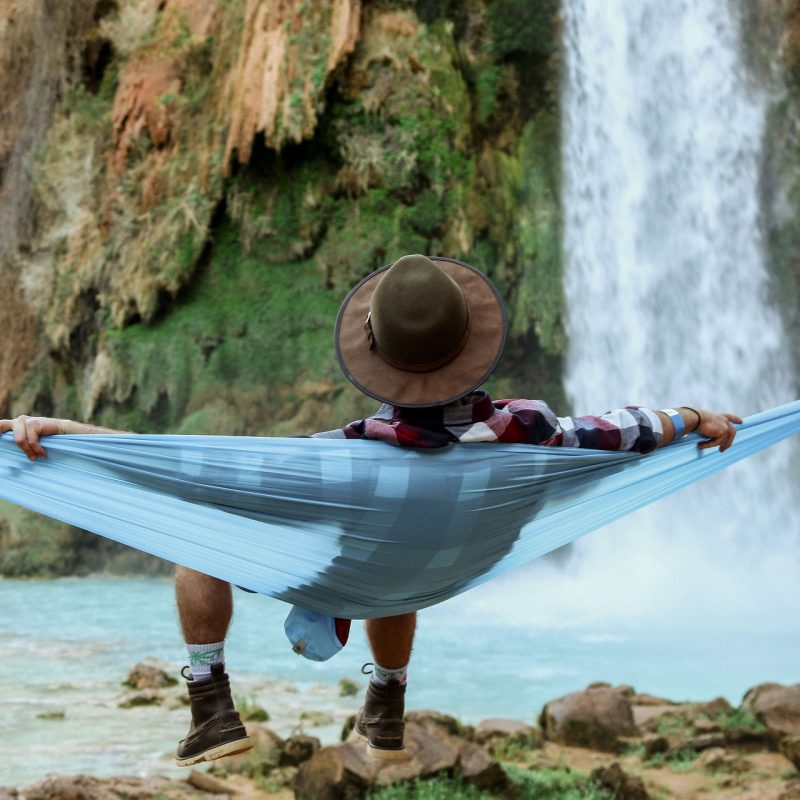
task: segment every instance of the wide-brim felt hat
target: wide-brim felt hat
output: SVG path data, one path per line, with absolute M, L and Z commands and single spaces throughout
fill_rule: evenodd
M 461 398 L 481 385 L 496 368 L 506 340 L 508 324 L 504 303 L 497 289 L 483 273 L 468 264 L 451 258 L 410 255 L 379 269 L 362 279 L 349 293 L 341 306 L 335 327 L 335 344 L 337 357 L 347 378 L 365 394 L 391 405 L 410 408 L 445 404 Z

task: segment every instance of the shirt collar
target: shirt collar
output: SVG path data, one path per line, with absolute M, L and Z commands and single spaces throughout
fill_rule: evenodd
M 444 406 L 430 406 L 418 408 L 406 408 L 384 404 L 374 416 L 379 419 L 390 419 L 394 422 L 401 422 L 419 427 L 456 426 L 463 425 L 484 421 L 493 415 L 495 411 L 491 398 L 485 390 L 479 390 Z

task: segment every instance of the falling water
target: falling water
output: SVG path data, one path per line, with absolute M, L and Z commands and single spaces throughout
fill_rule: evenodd
M 768 303 L 768 280 L 758 222 L 758 171 L 767 97 L 748 77 L 740 53 L 740 23 L 732 0 L 563 0 L 565 74 L 563 148 L 566 280 L 570 350 L 566 386 L 576 414 L 597 413 L 619 405 L 640 404 L 658 408 L 686 404 L 746 414 L 793 399 L 787 345 L 777 312 Z M 682 625 L 779 627 L 794 616 L 800 595 L 799 522 L 791 494 L 792 445 L 782 445 L 578 542 L 566 564 L 539 563 L 501 590 L 525 600 L 520 620 L 555 624 L 564 620 L 643 621 Z
M 768 304 L 764 253 L 758 225 L 758 171 L 767 98 L 749 79 L 740 55 L 740 19 L 731 0 L 685 0 L 679 1 L 565 0 L 566 83 L 564 100 L 565 244 L 570 353 L 566 387 L 578 414 L 630 403 L 661 407 L 684 403 L 746 414 L 793 399 L 787 346 L 778 313 Z M 766 605 L 788 600 L 773 593 L 800 583 L 795 552 L 798 526 L 788 477 L 790 448 L 783 448 L 696 487 L 584 543 L 576 568 L 607 570 L 611 581 L 624 581 L 657 602 L 671 604 L 685 591 L 709 593 L 706 601 L 696 598 L 701 614 L 705 604 L 721 603 L 737 616 L 759 604 L 754 592 L 767 594 Z

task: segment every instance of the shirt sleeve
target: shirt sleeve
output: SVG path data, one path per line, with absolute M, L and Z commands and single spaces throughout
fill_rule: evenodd
M 631 451 L 645 454 L 651 452 L 659 446 L 663 437 L 663 429 L 659 418 L 655 411 L 640 407 L 630 406 L 609 411 L 599 416 L 563 417 L 556 418 L 560 433 L 552 437 L 553 441 L 541 442 L 546 445 L 587 448 L 594 449 Z
M 650 409 L 633 406 L 613 410 L 599 416 L 558 417 L 546 403 L 536 400 L 504 400 L 495 403 L 496 408 L 512 416 L 503 418 L 504 431 L 498 436 L 498 441 L 521 442 L 546 446 L 571 447 L 608 450 L 623 450 L 648 454 L 659 445 L 664 434 L 658 415 Z
M 344 427 L 312 434 L 310 438 L 354 439 L 358 439 L 363 438 L 364 432 L 364 420 L 358 420 L 350 423 Z

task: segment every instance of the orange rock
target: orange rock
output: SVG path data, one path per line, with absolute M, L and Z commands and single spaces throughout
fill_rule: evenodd
M 255 136 L 262 132 L 266 145 L 277 149 L 286 142 L 299 142 L 313 134 L 329 75 L 354 48 L 359 34 L 360 0 L 333 0 L 329 3 L 280 0 L 270 3 L 248 0 L 239 57 L 230 79 L 231 119 L 224 161 L 228 166 L 234 157 L 241 163 L 248 162 Z M 307 6 L 302 14 L 301 6 Z

